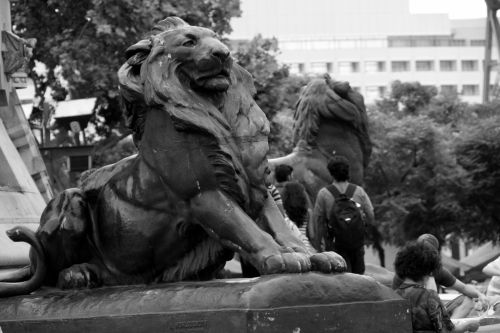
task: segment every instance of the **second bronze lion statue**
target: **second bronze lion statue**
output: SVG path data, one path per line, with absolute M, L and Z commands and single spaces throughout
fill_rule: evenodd
M 125 115 L 139 149 L 139 154 L 86 175 L 81 187 L 64 191 L 49 203 L 42 216 L 40 226 L 35 235 L 17 227 L 8 233 L 12 239 L 32 243 L 31 267 L 14 273 L 6 280 L 13 281 L 25 275 L 27 282 L 0 282 L 0 296 L 31 292 L 43 283 L 68 288 L 213 278 L 236 251 L 263 274 L 317 270 L 323 272 L 344 271 L 346 262 L 334 252 L 310 254 L 301 241 L 290 232 L 265 186 L 265 178 L 268 172 L 267 160 L 269 124 L 264 114 L 252 98 L 254 88 L 251 76 L 233 61 L 227 47 L 217 39 L 213 31 L 187 24 L 179 18 L 171 17 L 160 22 L 146 39 L 130 47 L 126 53 L 128 60 L 118 72 Z

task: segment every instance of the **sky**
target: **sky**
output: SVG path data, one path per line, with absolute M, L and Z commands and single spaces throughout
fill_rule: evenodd
M 452 19 L 458 19 L 479 18 L 486 17 L 486 5 L 484 0 L 409 0 L 410 12 L 414 14 L 421 13 L 448 13 L 451 20 Z

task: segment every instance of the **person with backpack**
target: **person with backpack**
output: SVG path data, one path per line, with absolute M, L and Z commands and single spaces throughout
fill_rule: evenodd
M 333 178 L 332 184 L 323 188 L 318 192 L 308 232 L 313 246 L 319 251 L 335 251 L 345 259 L 347 264 L 347 271 L 363 275 L 365 268 L 364 257 L 365 229 L 366 223 L 373 223 L 374 215 L 372 203 L 363 188 L 349 182 L 349 161 L 343 156 L 335 156 L 328 162 L 327 167 Z

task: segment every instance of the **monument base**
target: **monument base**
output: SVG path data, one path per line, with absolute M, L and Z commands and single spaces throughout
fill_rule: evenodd
M 389 332 L 408 333 L 412 332 L 408 303 L 390 289 L 377 282 L 372 278 L 348 273 L 333 275 L 308 273 L 303 274 L 273 275 L 250 279 L 232 279 L 203 282 L 186 282 L 160 285 L 107 287 L 89 290 L 56 291 L 42 290 L 30 295 L 0 299 L 0 328 L 3 333 L 24 332 L 49 332 L 53 333 L 86 332 L 126 333 L 131 332 L 190 332 L 230 333 L 249 332 L 269 333 L 340 332 Z

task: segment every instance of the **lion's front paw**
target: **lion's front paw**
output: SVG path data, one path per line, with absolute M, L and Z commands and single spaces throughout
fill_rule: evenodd
M 298 273 L 307 272 L 311 270 L 311 262 L 308 257 L 308 255 L 304 253 L 294 252 L 288 253 L 282 253 L 268 256 L 264 260 L 261 271 L 262 274 L 293 273 Z
M 343 257 L 336 253 L 332 251 L 328 252 L 324 252 L 313 254 L 310 259 L 312 266 L 312 271 L 318 271 L 326 273 L 335 272 L 343 272 L 347 270 L 347 265 Z

